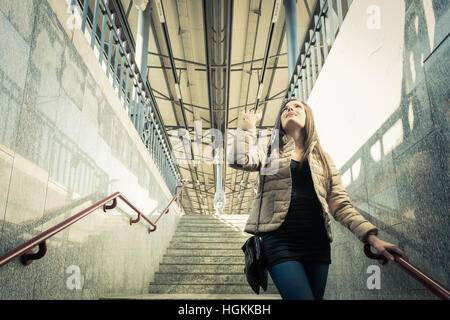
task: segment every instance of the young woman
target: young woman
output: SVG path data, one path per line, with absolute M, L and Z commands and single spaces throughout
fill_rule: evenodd
M 362 242 L 371 244 L 377 251 L 389 259 L 394 259 L 387 249 L 407 259 L 403 251 L 395 245 L 377 238 L 378 229 L 359 214 L 353 207 L 345 189 L 342 184 L 340 175 L 330 156 L 322 149 L 316 131 L 311 109 L 306 103 L 297 99 L 291 99 L 285 103 L 278 116 L 271 142 L 266 149 L 252 148 L 250 138 L 256 139 L 256 123 L 261 117 L 261 112 L 245 111 L 239 128 L 247 132 L 243 140 L 243 150 L 239 150 L 238 135 L 236 135 L 230 166 L 236 169 L 251 171 L 260 171 L 260 181 L 262 185 L 254 202 L 245 227 L 246 232 L 256 234 L 256 224 L 262 240 L 266 263 L 270 275 L 282 298 L 290 300 L 322 299 L 325 290 L 330 260 L 330 244 L 332 240 L 330 215 L 337 221 L 346 227 Z M 263 176 L 261 169 L 269 167 L 276 168 L 270 173 L 266 172 Z M 262 195 L 260 213 L 259 211 L 260 195 Z

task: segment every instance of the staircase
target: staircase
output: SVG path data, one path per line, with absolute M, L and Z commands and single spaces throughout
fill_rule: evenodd
M 250 235 L 242 231 L 248 216 L 226 215 L 207 216 L 203 215 L 184 215 L 179 223 L 158 271 L 149 286 L 149 294 L 130 298 L 156 299 L 281 299 L 269 275 L 269 283 L 267 291 L 261 290 L 259 295 L 255 294 L 247 283 L 244 272 L 244 256 L 241 247 Z

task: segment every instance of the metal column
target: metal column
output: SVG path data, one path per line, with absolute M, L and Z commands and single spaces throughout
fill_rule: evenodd
M 282 0 L 285 8 L 286 30 L 286 35 L 288 58 L 288 80 L 290 80 L 295 69 L 299 53 L 298 34 L 297 29 L 296 0 Z M 299 97 L 298 88 L 295 91 L 295 97 Z

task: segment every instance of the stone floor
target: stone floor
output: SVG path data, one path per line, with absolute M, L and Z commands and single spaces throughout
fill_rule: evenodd
M 126 296 L 104 297 L 100 299 L 108 300 L 113 299 L 136 300 L 281 300 L 280 295 L 276 294 L 262 294 L 258 295 L 254 294 L 142 294 L 144 295 Z

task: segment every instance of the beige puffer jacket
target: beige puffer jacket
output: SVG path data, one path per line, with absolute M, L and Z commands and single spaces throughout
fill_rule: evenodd
M 378 235 L 378 229 L 355 210 L 350 201 L 348 194 L 342 184 L 340 174 L 330 156 L 326 154 L 330 168 L 331 178 L 327 182 L 318 156 L 314 149 L 317 142 L 315 140 L 305 153 L 309 162 L 314 188 L 322 207 L 322 212 L 329 241 L 333 241 L 330 224 L 330 215 L 337 221 L 351 231 L 361 241 L 365 243 L 368 233 Z M 281 226 L 286 216 L 290 203 L 292 184 L 290 165 L 291 154 L 296 146 L 292 138 L 287 138 L 283 150 L 271 160 L 270 165 L 278 169 L 271 174 L 265 175 L 264 189 L 262 193 L 262 203 L 259 227 L 259 232 L 266 232 L 274 230 Z M 246 125 L 240 124 L 233 142 L 234 148 L 228 148 L 228 163 L 232 168 L 250 171 L 260 171 L 261 163 L 265 162 L 267 152 L 265 148 L 255 145 L 257 136 L 256 129 L 240 129 Z M 245 227 L 245 231 L 252 234 L 256 233 L 256 225 L 258 217 L 259 199 L 261 192 L 260 187 L 255 198 Z M 241 151 L 238 154 L 238 144 Z

